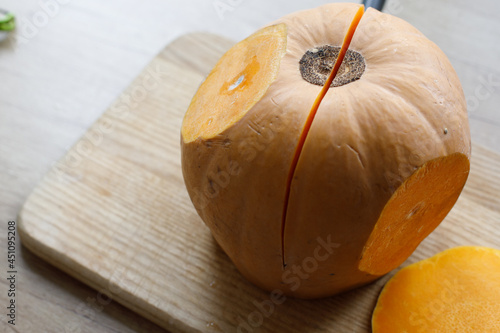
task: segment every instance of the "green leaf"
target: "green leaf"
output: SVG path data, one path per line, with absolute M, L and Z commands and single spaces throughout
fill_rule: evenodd
M 5 13 L 4 11 L 4 15 L 1 19 L 0 17 L 0 31 L 10 31 L 14 29 L 15 27 L 15 16 L 11 13 L 7 12 Z

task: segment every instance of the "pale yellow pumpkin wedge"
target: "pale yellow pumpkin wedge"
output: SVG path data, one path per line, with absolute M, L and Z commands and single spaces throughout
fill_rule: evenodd
M 400 270 L 386 284 L 379 297 L 372 319 L 372 325 L 373 333 L 417 333 L 421 332 L 446 333 L 456 332 L 465 333 L 495 333 L 500 332 L 500 250 L 478 246 L 461 246 L 444 251 L 428 259 L 410 265 Z
M 285 16 L 238 43 L 223 56 L 199 88 L 186 113 L 181 130 L 182 169 L 188 192 L 199 215 L 210 229 L 215 239 L 245 277 L 266 290 L 278 289 L 287 295 L 308 298 L 329 296 L 372 281 L 401 264 L 424 238 L 440 223 L 452 207 L 464 186 L 469 171 L 470 139 L 465 100 L 458 78 L 446 57 L 437 47 L 407 22 L 369 8 L 360 20 L 361 5 L 345 3 L 327 5 Z M 318 98 L 349 35 L 352 41 L 331 85 L 325 87 L 323 99 Z

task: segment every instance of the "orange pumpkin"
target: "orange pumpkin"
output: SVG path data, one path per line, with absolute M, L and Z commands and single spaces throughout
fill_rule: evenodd
M 426 332 L 474 332 L 489 333 L 500 332 L 500 250 L 478 246 L 461 246 L 444 251 L 432 257 L 406 267 L 397 272 L 386 284 L 379 297 L 372 319 L 372 327 L 373 333 Z
M 456 201 L 466 181 L 469 169 L 470 139 L 465 100 L 460 83 L 450 63 L 439 48 L 408 23 L 370 8 L 364 14 L 357 27 L 349 49 L 332 84 L 316 110 L 315 104 L 338 56 L 346 33 L 361 6 L 354 4 L 330 4 L 314 9 L 293 13 L 263 28 L 231 48 L 219 61 L 199 88 L 186 113 L 181 130 L 182 165 L 185 183 L 197 212 L 210 229 L 215 239 L 246 278 L 266 290 L 279 289 L 289 295 L 307 298 L 328 296 L 370 282 L 400 265 L 444 218 Z

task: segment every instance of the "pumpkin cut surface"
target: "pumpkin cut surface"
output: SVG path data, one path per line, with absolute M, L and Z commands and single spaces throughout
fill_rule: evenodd
M 373 275 L 382 275 L 387 273 L 402 264 L 413 252 L 423 239 L 429 235 L 439 224 L 449 212 L 457 200 L 468 177 L 470 162 L 466 156 L 458 152 L 449 156 L 438 158 L 430 161 L 420 168 L 399 187 L 385 206 L 362 252 L 362 258 L 359 264 L 359 269 Z
M 218 62 L 199 89 L 192 101 L 186 113 L 182 128 L 182 137 L 187 143 L 199 138 L 212 138 L 243 117 L 254 104 L 261 99 L 269 86 L 276 78 L 279 68 L 281 59 L 286 47 L 286 27 L 283 23 L 265 28 L 247 38 L 228 51 Z M 234 62 L 233 59 L 240 59 Z
M 445 333 L 451 332 L 472 333 L 496 333 L 500 331 L 500 250 L 477 246 L 461 246 L 444 251 L 428 259 L 410 265 L 402 269 L 387 282 L 380 295 L 372 317 L 372 328 L 374 333 L 426 332 Z

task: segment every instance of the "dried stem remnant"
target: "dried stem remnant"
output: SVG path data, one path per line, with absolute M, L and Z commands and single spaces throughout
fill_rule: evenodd
M 303 79 L 312 84 L 323 86 L 325 83 L 332 69 L 339 54 L 341 47 L 337 46 L 326 45 L 313 48 L 306 52 L 299 62 L 300 71 Z M 338 87 L 350 83 L 359 79 L 365 71 L 365 61 L 363 56 L 358 52 L 348 49 L 337 74 L 330 87 Z

